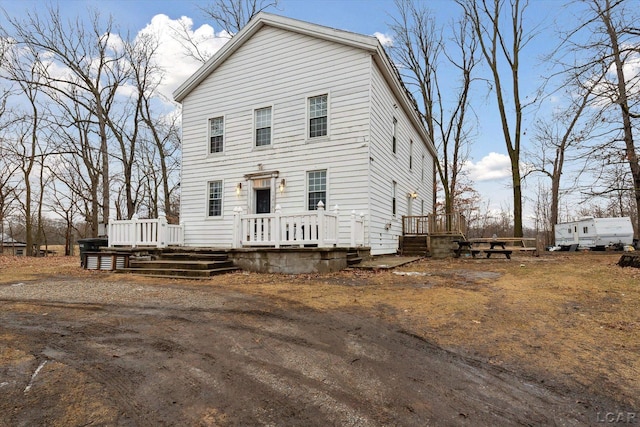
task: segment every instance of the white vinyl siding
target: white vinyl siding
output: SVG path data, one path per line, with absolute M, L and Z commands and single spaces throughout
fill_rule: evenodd
M 223 152 L 224 146 L 224 117 L 217 117 L 209 119 L 209 154 Z
M 307 189 L 307 172 L 327 166 L 327 190 L 331 205 L 325 202 L 327 212 L 338 205 L 342 217 L 353 210 L 367 214 L 369 210 L 369 112 L 371 55 L 354 48 L 290 32 L 265 25 L 183 100 L 183 138 L 181 196 L 181 219 L 185 225 L 185 241 L 189 246 L 231 246 L 233 211 L 237 206 L 246 214 L 252 211 L 252 183 L 243 176 L 264 171 L 279 171 L 276 184 L 285 178 L 286 184 L 283 193 L 277 190 L 272 193 L 272 206 L 280 205 L 283 213 L 296 213 L 308 210 Z M 203 157 L 194 142 L 201 137 L 211 111 L 225 111 L 224 156 Z M 202 210 L 202 182 L 214 179 L 223 179 L 223 221 L 203 221 L 207 216 Z M 320 144 L 308 144 L 309 98 L 327 94 L 327 135 L 313 140 L 322 140 Z M 256 149 L 254 140 L 256 107 L 272 106 L 272 130 L 271 149 Z M 340 223 L 340 240 L 349 242 L 349 224 L 343 218 Z M 236 185 L 243 182 L 241 194 L 236 195 Z
M 422 179 L 422 173 L 429 177 L 433 173 L 430 153 L 421 135 L 409 119 L 408 112 L 401 108 L 401 103 L 392 92 L 377 65 L 373 63 L 372 72 L 371 148 L 371 156 L 374 160 L 371 164 L 371 190 L 370 229 L 372 254 L 392 253 L 397 250 L 399 237 L 402 233 L 402 216 L 408 214 L 410 201 L 406 195 L 416 193 L 416 199 L 425 201 L 424 207 L 414 205 L 414 211 L 420 210 L 426 213 L 430 210 L 433 198 L 432 184 L 430 179 Z M 419 175 L 412 173 L 408 163 L 409 159 L 422 159 L 424 155 L 424 171 Z M 394 198 L 396 206 L 394 216 L 393 203 Z M 393 182 L 396 183 L 394 196 Z
M 257 109 L 254 114 L 255 118 L 255 146 L 259 147 L 262 146 L 267 146 L 271 145 L 272 135 L 272 107 L 267 107 L 265 108 Z

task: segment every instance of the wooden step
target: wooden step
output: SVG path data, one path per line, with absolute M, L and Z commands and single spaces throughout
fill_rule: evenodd
M 174 260 L 158 259 L 160 260 L 140 261 L 131 260 L 129 267 L 132 268 L 155 269 L 180 270 L 210 270 L 220 268 L 224 268 L 233 266 L 233 262 L 228 260 L 214 261 L 200 261 L 192 260 L 188 261 L 182 260 Z
M 230 266 L 232 267 L 224 267 L 220 268 L 203 270 L 183 269 L 146 268 L 130 268 L 118 270 L 118 272 L 129 273 L 148 276 L 170 278 L 206 278 L 211 276 L 240 270 L 238 267 Z
M 175 252 L 173 253 L 163 253 L 161 259 L 166 260 L 200 261 L 224 261 L 228 259 L 228 255 L 223 252 L 206 253 L 182 252 Z

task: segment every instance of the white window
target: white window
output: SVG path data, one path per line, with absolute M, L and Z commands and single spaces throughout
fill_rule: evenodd
M 397 184 L 394 180 L 392 183 L 392 215 L 395 216 L 396 216 L 397 211 L 396 192 L 397 188 Z
M 224 117 L 217 117 L 209 119 L 209 153 L 218 153 L 223 151 L 224 129 Z
M 393 125 L 392 144 L 392 152 L 395 154 L 397 150 L 397 120 L 394 116 L 393 121 Z
M 325 95 L 316 96 L 309 98 L 308 109 L 309 107 L 309 138 L 313 138 L 327 136 L 328 132 L 328 94 L 323 94 Z
M 272 107 L 267 107 L 255 110 L 255 146 L 266 146 L 271 145 L 272 133 Z
M 222 216 L 222 181 L 212 181 L 208 183 L 208 217 L 217 217 Z
M 414 141 L 410 140 L 409 153 L 409 169 L 412 170 L 412 166 L 413 160 L 412 162 L 413 156 L 413 142 Z
M 325 205 L 327 204 L 326 193 L 326 184 L 327 174 L 326 170 L 319 170 L 315 171 L 311 171 L 307 173 L 308 183 L 308 210 L 317 210 L 317 205 L 321 200 Z

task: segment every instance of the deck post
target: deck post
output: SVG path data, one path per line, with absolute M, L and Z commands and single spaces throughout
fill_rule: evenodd
M 280 248 L 281 236 L 281 215 L 282 209 L 280 205 L 281 204 L 277 204 L 275 208 L 275 213 L 273 229 L 273 234 L 272 239 L 275 240 L 275 248 Z
M 325 224 L 324 207 L 324 203 L 321 201 L 319 201 L 317 207 L 318 230 L 318 247 L 324 247 L 324 232 Z
M 140 233 L 138 221 L 138 217 L 137 213 L 134 213 L 131 220 L 132 222 L 133 233 L 132 240 L 132 248 L 135 248 L 140 240 Z
M 335 240 L 334 248 L 335 247 L 339 246 L 339 207 L 337 204 L 334 206 L 333 213 L 334 213 L 336 218 L 335 223 L 334 235 L 333 237 Z
M 166 247 L 167 235 L 168 230 L 167 225 L 167 220 L 165 214 L 161 213 L 158 218 L 157 240 L 157 244 L 158 248 L 162 248 Z
M 241 238 L 242 234 L 241 228 L 242 226 L 241 221 L 242 207 L 236 206 L 233 210 L 233 227 L 232 248 L 236 249 L 242 246 Z
M 356 211 L 352 209 L 351 216 L 351 221 L 350 240 L 350 247 L 356 247 Z

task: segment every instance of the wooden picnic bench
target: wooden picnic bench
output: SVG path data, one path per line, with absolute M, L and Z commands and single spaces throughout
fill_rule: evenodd
M 492 254 L 501 254 L 505 255 L 507 259 L 511 259 L 512 250 L 504 249 L 487 249 L 483 251 L 486 253 L 486 258 L 490 258 Z
M 455 257 L 458 258 L 460 257 L 462 252 L 465 251 L 471 252 L 473 254 L 472 246 L 472 242 L 464 240 L 455 240 L 457 241 L 453 241 L 459 246 L 454 250 Z
M 485 250 L 477 249 L 473 249 L 472 248 L 471 253 L 474 258 L 482 252 L 486 254 L 486 258 L 490 258 L 492 254 L 501 254 L 505 255 L 507 259 L 511 259 L 511 255 L 513 251 L 508 249 L 483 249 Z

